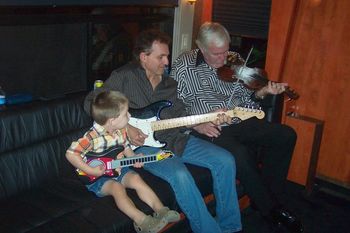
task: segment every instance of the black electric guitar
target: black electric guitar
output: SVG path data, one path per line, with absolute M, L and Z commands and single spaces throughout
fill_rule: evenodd
M 111 148 L 104 152 L 96 153 L 90 152 L 86 154 L 87 160 L 87 164 L 91 167 L 103 166 L 105 168 L 105 172 L 103 176 L 97 177 L 89 175 L 81 171 L 78 171 L 78 175 L 81 181 L 85 184 L 91 184 L 101 177 L 114 177 L 119 175 L 114 169 L 119 168 L 131 166 L 138 162 L 143 163 L 150 163 L 160 161 L 164 159 L 173 157 L 173 153 L 169 151 L 165 150 L 159 150 L 157 153 L 149 155 L 135 156 L 130 157 L 121 159 L 115 159 L 118 154 L 124 150 L 124 147 L 118 145 Z
M 161 130 L 174 128 L 191 125 L 213 121 L 217 119 L 217 115 L 223 113 L 228 115 L 233 118 L 240 118 L 241 120 L 245 120 L 252 117 L 256 117 L 261 119 L 266 115 L 262 110 L 250 108 L 236 107 L 234 109 L 223 112 L 213 112 L 205 114 L 182 117 L 162 120 L 160 120 L 160 112 L 165 108 L 172 106 L 172 103 L 169 101 L 159 101 L 141 109 L 129 109 L 131 116 L 129 124 L 137 128 L 142 130 L 142 132 L 149 136 L 145 139 L 144 146 L 150 146 L 160 148 L 165 146 L 167 144 L 157 141 L 154 137 L 154 132 Z M 131 147 L 135 149 L 136 145 Z

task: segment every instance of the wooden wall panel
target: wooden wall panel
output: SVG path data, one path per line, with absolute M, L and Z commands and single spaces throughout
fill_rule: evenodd
M 310 157 L 312 149 L 314 134 L 314 125 L 308 122 L 297 120 L 299 119 L 287 117 L 285 122 L 294 129 L 297 133 L 299 135 L 295 149 L 294 155 L 292 159 L 288 176 L 288 179 L 297 183 L 304 185 L 306 185 L 309 166 L 311 158 Z
M 298 5 L 298 1 L 294 0 L 287 0 L 283 1 L 272 1 L 270 19 L 269 34 L 267 52 L 265 68 L 268 73 L 269 79 L 275 81 L 281 81 L 284 65 L 286 52 L 290 43 L 290 35 L 292 34 L 294 27 L 294 21 L 293 19 L 297 9 Z M 283 17 L 275 13 L 280 11 L 284 12 L 283 13 Z
M 335 1 L 331 0 L 295 0 L 289 7 L 299 6 L 293 16 L 291 7 L 287 9 L 277 0 L 272 0 L 271 18 L 278 19 L 282 22 L 288 22 L 292 20 L 293 29 L 289 35 L 282 31 L 291 41 L 283 40 L 283 36 L 277 35 L 282 30 L 276 30 L 281 25 L 272 20 L 270 26 L 269 42 L 267 58 L 268 73 L 274 74 L 279 73 L 284 74 L 277 80 L 288 82 L 290 86 L 298 91 L 301 96 L 295 103 L 300 114 L 323 120 L 325 124 L 321 146 L 317 174 L 346 187 L 350 187 L 350 145 L 347 141 L 350 131 L 350 47 L 350 26 L 349 22 L 350 1 L 342 0 Z M 282 46 L 286 46 L 281 56 L 280 52 Z M 276 58 L 282 58 L 280 66 Z
M 196 2 L 194 15 L 193 26 L 192 46 L 192 48 L 196 48 L 195 40 L 198 33 L 200 27 L 204 22 L 213 20 L 212 19 L 212 8 L 213 0 L 197 0 Z
M 303 116 L 299 115 L 288 115 L 285 120 L 285 123 L 293 128 L 297 132 L 298 136 L 295 149 L 289 170 L 288 179 L 295 182 L 306 186 L 306 193 L 310 195 L 313 190 L 319 155 L 321 141 L 323 136 L 324 122 L 317 119 Z

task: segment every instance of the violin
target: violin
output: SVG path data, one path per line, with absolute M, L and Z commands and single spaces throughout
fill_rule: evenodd
M 267 77 L 267 74 L 265 70 L 258 68 L 252 68 L 248 67 L 241 62 L 243 61 L 237 61 L 237 59 L 228 56 L 226 64 L 222 67 L 217 69 L 217 73 L 219 77 L 225 80 L 229 78 L 235 82 L 241 83 L 249 89 L 254 90 L 258 90 L 267 85 L 269 81 Z M 295 100 L 299 98 L 299 94 L 295 91 L 289 87 L 285 87 L 284 93 L 291 99 Z

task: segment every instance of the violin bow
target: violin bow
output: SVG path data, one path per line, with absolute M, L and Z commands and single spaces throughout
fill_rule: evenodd
M 248 61 L 253 50 L 254 46 L 252 46 L 247 56 L 247 58 L 246 58 L 243 66 L 246 67 Z M 233 91 L 229 99 L 226 104 L 226 108 L 229 109 L 229 102 L 230 104 L 233 98 L 233 93 L 234 95 Z M 238 77 L 235 82 L 236 83 L 240 82 L 239 81 L 239 77 Z M 243 69 L 240 69 L 239 73 L 240 75 Z

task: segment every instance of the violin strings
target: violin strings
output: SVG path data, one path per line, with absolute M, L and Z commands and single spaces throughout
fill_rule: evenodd
M 232 84 L 235 85 L 239 82 L 239 77 L 241 74 L 244 66 L 245 68 L 246 66 L 246 65 L 249 59 L 254 47 L 254 46 L 253 44 L 250 50 L 244 63 L 243 67 L 240 67 L 240 69 L 235 82 Z M 226 104 L 226 108 L 229 109 L 230 106 L 229 105 L 231 102 L 233 98 L 233 93 L 234 95 L 233 91 L 229 99 Z

